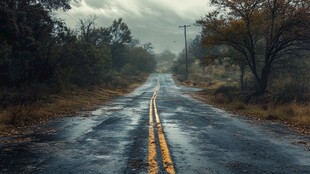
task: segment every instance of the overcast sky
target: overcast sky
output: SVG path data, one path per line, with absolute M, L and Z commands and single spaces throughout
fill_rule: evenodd
M 204 16 L 210 9 L 209 4 L 209 0 L 81 0 L 77 3 L 72 0 L 72 10 L 65 12 L 58 12 L 57 16 L 65 20 L 70 27 L 75 28 L 78 22 L 78 19 L 85 18 L 90 15 L 95 15 L 99 17 L 96 22 L 96 27 L 106 27 L 111 25 L 114 19 L 123 18 L 123 21 L 128 25 L 132 32 L 133 37 L 140 40 L 142 43 L 151 42 L 154 47 L 154 51 L 158 53 L 166 49 L 168 49 L 176 53 L 180 52 L 184 47 L 184 32 L 182 28 L 179 28 L 179 25 L 191 25 L 193 26 L 187 29 L 188 39 L 194 38 L 194 36 L 200 33 L 200 28 L 193 25 L 196 20 Z

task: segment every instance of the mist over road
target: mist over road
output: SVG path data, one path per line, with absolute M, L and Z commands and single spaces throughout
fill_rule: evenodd
M 82 113 L 74 117 L 55 119 L 46 125 L 36 128 L 30 137 L 33 141 L 17 144 L 0 144 L 0 173 L 118 173 L 179 173 L 189 174 L 194 173 L 282 173 L 310 173 L 310 153 L 308 148 L 297 142 L 309 141 L 309 137 L 301 136 L 290 131 L 284 126 L 274 123 L 265 123 L 241 119 L 192 98 L 186 94 L 200 89 L 176 86 L 171 74 L 152 74 L 145 83 L 130 94 L 116 99 L 106 104 L 94 111 Z

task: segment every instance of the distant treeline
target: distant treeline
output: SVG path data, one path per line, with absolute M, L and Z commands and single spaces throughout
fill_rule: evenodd
M 123 75 L 125 76 L 151 72 L 155 66 L 155 61 L 151 50 L 152 48 L 151 44 L 140 45 L 136 40 L 132 41 L 131 31 L 122 19 L 115 20 L 110 27 L 96 27 L 95 23 L 97 18 L 96 16 L 91 16 L 86 19 L 80 19 L 79 24 L 79 28 L 75 30 L 69 29 L 64 22 L 51 15 L 52 11 L 60 9 L 65 10 L 70 10 L 70 0 L 47 1 L 43 0 L 0 0 L 0 87 L 20 88 L 34 84 L 45 84 L 54 86 L 56 88 L 65 84 L 71 84 L 79 86 L 85 86 L 101 84 L 108 84 L 114 80 L 117 76 Z

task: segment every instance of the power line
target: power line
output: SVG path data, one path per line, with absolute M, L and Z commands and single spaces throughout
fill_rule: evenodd
M 187 81 L 188 77 L 188 60 L 187 45 L 187 33 L 186 32 L 188 27 L 191 27 L 191 25 L 182 25 L 184 26 L 179 26 L 179 28 L 184 28 L 184 32 L 185 42 L 185 47 L 186 59 L 185 57 L 186 61 L 186 74 L 185 78 Z

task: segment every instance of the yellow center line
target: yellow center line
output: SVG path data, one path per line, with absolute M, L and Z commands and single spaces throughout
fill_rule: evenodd
M 175 174 L 175 170 L 173 164 L 169 151 L 169 150 L 164 134 L 157 109 L 156 102 L 156 98 L 157 98 L 160 86 L 159 79 L 150 103 L 150 122 L 152 122 L 150 125 L 151 128 L 149 129 L 149 166 L 148 173 L 157 173 L 158 171 L 158 165 L 156 161 L 156 146 L 153 127 L 153 107 L 152 106 L 154 106 L 154 110 L 157 126 L 158 135 L 159 143 L 160 148 L 162 157 L 163 165 L 168 174 Z M 152 137 L 153 138 L 155 147 L 155 156 L 154 158 L 153 146 L 150 146 L 150 142 Z M 155 159 L 156 167 L 153 167 L 154 163 L 153 159 Z M 151 129 L 152 129 L 152 133 L 150 130 Z M 153 101 L 153 105 L 152 104 Z
M 157 154 L 156 150 L 156 146 L 154 130 L 153 115 L 152 102 L 154 98 L 155 94 L 155 91 L 153 95 L 153 96 L 150 102 L 149 119 L 149 133 L 148 150 L 149 148 L 148 155 L 148 173 L 151 174 L 157 174 L 158 172 L 158 164 L 156 160 L 156 156 Z

